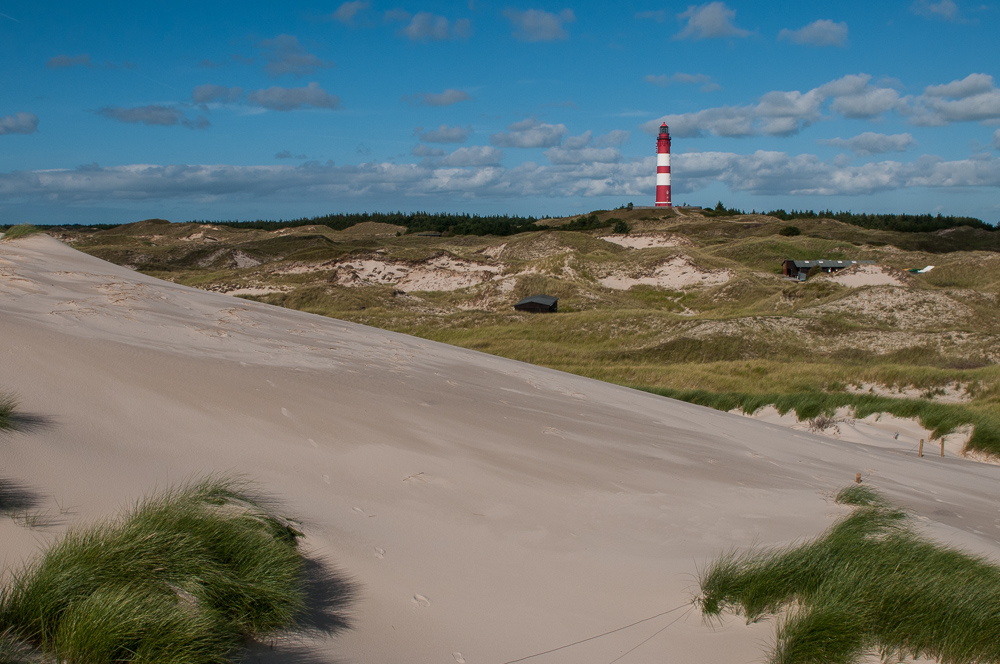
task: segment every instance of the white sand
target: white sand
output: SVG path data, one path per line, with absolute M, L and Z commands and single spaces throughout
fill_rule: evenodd
M 690 246 L 694 243 L 682 236 L 671 234 L 612 234 L 600 238 L 608 242 L 629 248 L 639 249 L 665 247 Z
M 627 290 L 636 285 L 648 285 L 670 289 L 682 289 L 687 287 L 717 285 L 729 281 L 733 276 L 732 271 L 724 269 L 718 270 L 708 270 L 698 267 L 687 256 L 674 256 L 660 264 L 648 274 L 635 276 L 622 272 L 615 272 L 598 280 L 605 287 L 617 290 Z
M 878 286 L 888 285 L 893 286 L 906 286 L 908 280 L 901 271 L 883 266 L 877 265 L 860 264 L 823 276 L 828 280 L 849 287 Z
M 43 429 L 0 437 L 4 478 L 30 486 L 53 519 L 48 527 L 31 529 L 0 519 L 0 548 L 6 565 L 16 565 L 71 526 L 109 515 L 144 494 L 199 473 L 243 472 L 303 520 L 309 551 L 334 562 L 360 586 L 350 631 L 259 652 L 249 661 L 354 663 L 421 662 L 498 664 L 582 639 L 684 604 L 695 587 L 694 575 L 719 553 L 736 546 L 784 544 L 816 535 L 846 511 L 829 498 L 862 471 L 867 482 L 916 512 L 932 535 L 997 559 L 1000 552 L 996 497 L 1000 468 L 951 456 L 917 458 L 907 448 L 826 438 L 467 350 L 162 282 L 81 254 L 45 236 L 0 245 L 0 388 L 19 393 L 24 411 L 50 421 Z M 713 630 L 691 613 L 621 662 L 761 662 L 774 623 L 747 626 L 733 618 Z M 677 613 L 530 662 L 539 664 L 609 662 L 665 626 Z

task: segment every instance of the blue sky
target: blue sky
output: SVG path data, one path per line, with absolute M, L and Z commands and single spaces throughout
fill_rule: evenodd
M 0 219 L 5 223 L 127 222 L 154 216 L 176 220 L 290 218 L 336 212 L 415 210 L 509 214 L 560 215 L 654 201 L 655 128 L 666 120 L 673 136 L 673 201 L 754 209 L 801 208 L 972 215 L 993 223 L 1000 221 L 1000 48 L 1000 6 L 961 0 L 827 3 L 777 2 L 458 2 L 357 0 L 346 2 L 0 2 Z

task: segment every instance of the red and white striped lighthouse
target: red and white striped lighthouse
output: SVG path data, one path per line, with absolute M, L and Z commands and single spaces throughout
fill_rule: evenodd
M 671 141 L 665 121 L 660 128 L 657 143 L 657 166 L 655 207 L 671 207 L 670 158 Z

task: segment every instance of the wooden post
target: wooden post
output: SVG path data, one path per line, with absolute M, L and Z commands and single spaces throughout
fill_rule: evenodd
M 943 436 L 941 439 L 941 457 L 945 457 L 945 440 Z
M 861 482 L 861 473 L 857 473 L 856 476 L 855 483 L 860 484 Z
M 918 457 L 923 457 L 923 453 L 924 439 L 920 439 L 919 444 L 918 453 Z

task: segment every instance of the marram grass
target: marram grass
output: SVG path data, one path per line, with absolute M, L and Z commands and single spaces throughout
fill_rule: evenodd
M 12 637 L 63 663 L 98 664 L 125 662 L 193 664 L 227 662 L 244 641 L 293 626 L 305 605 L 304 561 L 297 549 L 298 531 L 247 496 L 245 487 L 231 481 L 214 479 L 169 491 L 140 503 L 118 519 L 68 534 L 36 561 L 13 575 L 11 583 L 0 594 L 0 633 Z
M 4 230 L 2 240 L 13 240 L 29 236 L 34 234 L 43 232 L 43 229 L 42 229 L 30 224 L 20 224 L 9 227 L 5 232 Z
M 987 560 L 928 541 L 913 531 L 907 514 L 887 504 L 876 492 L 857 484 L 840 492 L 837 501 L 856 506 L 852 513 L 815 541 L 793 548 L 730 553 L 713 562 L 701 576 L 698 603 L 705 616 L 717 616 L 726 611 L 744 615 L 749 622 L 779 616 L 776 644 L 768 660 L 773 664 L 854 664 L 867 655 L 878 654 L 886 661 L 908 657 L 932 658 L 947 664 L 980 664 L 1000 662 L 1000 568 Z
M 17 407 L 17 399 L 13 395 L 0 393 L 0 430 L 13 429 L 16 423 L 14 417 Z

